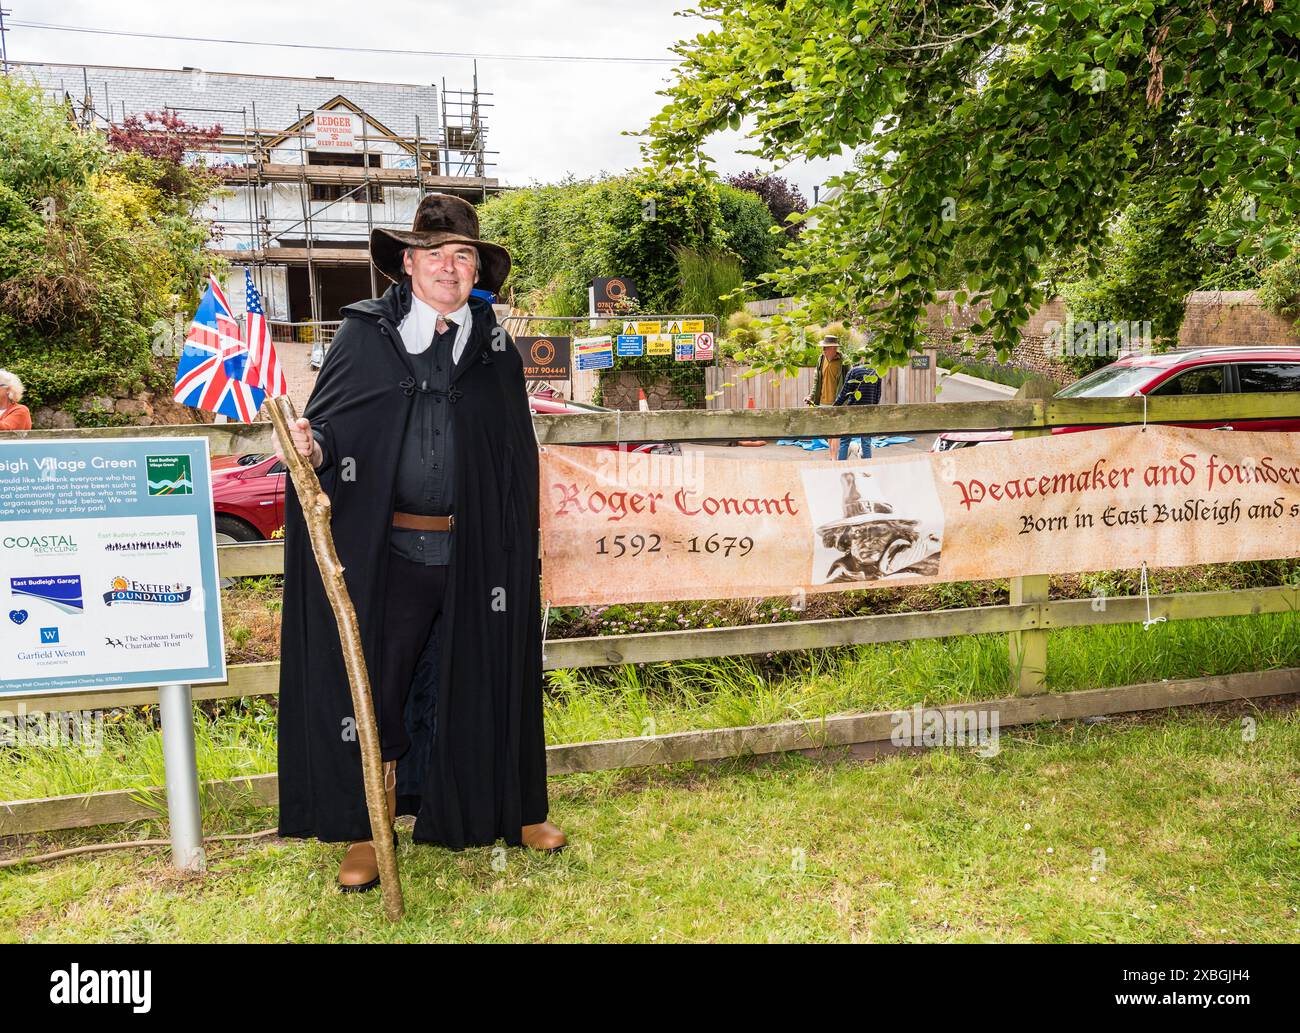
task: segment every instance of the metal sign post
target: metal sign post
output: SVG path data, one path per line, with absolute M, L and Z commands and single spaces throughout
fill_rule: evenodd
M 201 873 L 206 870 L 206 856 L 203 843 L 193 720 L 192 691 L 189 683 L 173 683 L 158 687 L 170 833 L 174 868 Z

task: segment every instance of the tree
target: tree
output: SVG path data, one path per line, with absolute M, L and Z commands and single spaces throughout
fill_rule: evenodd
M 139 153 L 147 157 L 160 159 L 177 164 L 183 163 L 187 151 L 212 145 L 223 133 L 220 123 L 206 130 L 187 122 L 174 112 L 166 110 L 160 113 L 148 112 L 142 116 L 126 115 L 122 122 L 111 126 L 108 132 L 108 144 L 114 149 Z
M 807 201 L 798 188 L 783 177 L 773 174 L 765 174 L 758 170 L 737 174 L 726 177 L 725 182 L 732 187 L 754 193 L 764 201 L 775 223 L 783 228 L 788 237 L 797 237 L 802 228 L 801 223 L 789 221 L 789 216 L 806 212 L 808 208 Z
M 874 333 L 875 361 L 896 364 L 922 341 L 924 313 L 942 270 L 961 251 L 964 287 L 956 301 L 989 305 L 971 333 L 989 332 L 1005 358 L 1032 309 L 1041 304 L 1044 263 L 1081 252 L 1093 273 L 1112 218 L 1150 186 L 1164 199 L 1164 237 L 1259 253 L 1273 262 L 1285 257 L 1300 198 L 1300 103 L 1300 8 L 1271 0 L 1203 0 L 1195 4 L 1146 0 L 955 0 L 939 4 L 922 0 L 702 0 L 697 14 L 717 25 L 674 48 L 683 60 L 664 109 L 650 121 L 647 153 L 660 168 L 695 153 L 706 136 L 752 118 L 757 156 L 775 163 L 857 152 L 854 168 L 831 182 L 843 189 L 816 209 L 819 220 L 785 251 L 786 265 L 772 278 L 781 291 L 804 299 L 814 319 L 846 313 Z M 1252 199 L 1218 224 L 1197 221 L 1224 194 Z
M 209 225 L 198 213 L 209 197 L 212 183 L 165 159 L 111 150 L 99 134 L 81 130 L 67 119 L 65 109 L 18 80 L 0 79 L 0 312 L 0 366 L 14 371 L 24 381 L 32 406 L 72 406 L 85 395 L 142 384 L 166 391 L 175 370 L 175 356 L 154 354 L 159 327 L 169 325 L 178 313 L 193 310 L 206 259 L 201 249 L 208 237 Z

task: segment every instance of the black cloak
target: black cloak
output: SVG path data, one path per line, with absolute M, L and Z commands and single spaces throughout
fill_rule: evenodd
M 397 814 L 415 814 L 414 840 L 452 847 L 521 842 L 521 825 L 543 822 L 547 815 L 539 565 L 538 456 L 520 355 L 487 303 L 471 297 L 472 328 L 462 356 L 452 372 L 447 401 L 452 407 L 456 506 L 445 606 L 415 673 L 404 720 L 413 745 L 397 764 Z M 382 669 L 389 540 L 399 449 L 413 401 L 414 371 L 397 328 L 412 303 L 409 279 L 379 297 L 347 306 L 303 415 L 322 433 L 332 462 L 321 471 L 322 487 L 331 500 L 333 536 L 356 613 L 371 681 Z M 289 479 L 285 499 L 285 574 L 279 700 L 279 834 L 335 842 L 371 839 L 353 710 L 336 623 L 309 542 L 299 501 Z

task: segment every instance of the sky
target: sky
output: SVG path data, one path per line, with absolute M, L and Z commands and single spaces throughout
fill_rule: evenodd
M 4 0 L 6 20 L 200 37 L 509 55 L 613 56 L 664 60 L 669 63 L 627 63 L 504 60 L 489 55 L 478 59 L 479 88 L 490 93 L 488 148 L 498 151 L 496 177 L 512 187 L 623 171 L 640 163 L 638 140 L 624 133 L 642 131 L 666 100 L 657 94 L 673 77 L 672 43 L 703 31 L 709 23 L 674 13 L 688 8 L 688 0 L 638 0 L 634 3 L 587 0 L 475 0 L 462 4 L 423 0 L 390 0 L 374 5 L 298 0 L 228 0 L 212 5 L 177 4 L 176 0 L 92 0 Z M 450 89 L 471 87 L 474 67 L 470 59 L 368 54 L 118 37 L 29 28 L 20 24 L 8 28 L 7 41 L 9 59 L 174 68 L 189 66 L 215 71 L 344 78 L 413 83 L 446 83 Z M 799 187 L 811 204 L 814 187 L 847 167 L 849 158 L 788 165 L 781 170 L 737 150 L 750 146 L 742 130 L 713 136 L 704 147 L 720 174 L 752 170 L 779 171 Z

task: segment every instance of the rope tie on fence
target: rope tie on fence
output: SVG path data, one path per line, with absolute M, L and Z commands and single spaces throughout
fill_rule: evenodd
M 551 607 L 551 603 L 548 598 L 545 603 L 542 626 L 542 654 L 543 664 L 547 659 L 545 648 L 549 621 L 549 615 Z
M 1154 625 L 1166 621 L 1167 617 L 1161 616 L 1152 618 L 1151 613 L 1147 563 L 1144 559 L 1141 563 L 1139 592 L 1145 600 L 1147 616 L 1143 623 L 1144 630 L 1149 630 Z

